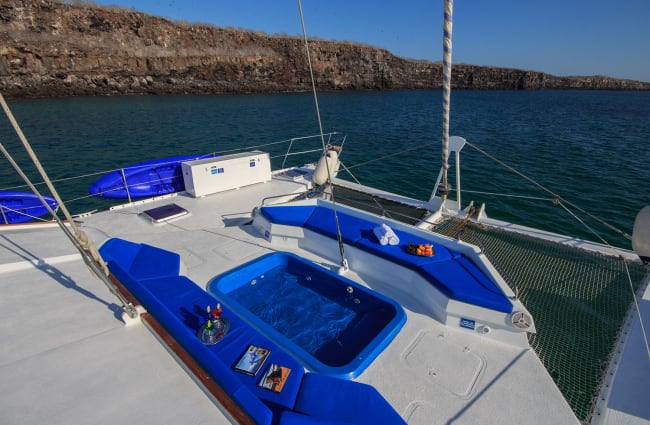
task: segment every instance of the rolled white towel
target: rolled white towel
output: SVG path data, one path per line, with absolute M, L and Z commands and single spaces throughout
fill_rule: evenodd
M 373 232 L 381 245 L 395 245 L 399 244 L 399 238 L 389 226 L 383 223 L 373 228 Z
M 385 224 L 382 224 L 382 228 L 386 229 L 385 230 L 385 233 L 388 238 L 388 244 L 391 245 L 398 245 L 399 243 L 399 239 L 398 237 L 390 227 Z
M 384 225 L 380 225 L 373 228 L 373 232 L 381 245 L 387 245 L 389 242 L 389 238 L 387 234 L 386 233 L 386 229 L 382 226 Z

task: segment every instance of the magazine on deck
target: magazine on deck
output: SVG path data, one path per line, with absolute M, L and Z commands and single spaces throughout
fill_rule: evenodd
M 258 385 L 261 387 L 278 393 L 281 392 L 284 386 L 291 371 L 291 369 L 286 367 L 275 364 L 271 364 L 266 371 L 263 376 Z
M 238 371 L 251 375 L 256 375 L 270 354 L 270 350 L 250 344 L 247 349 L 237 362 L 234 367 Z

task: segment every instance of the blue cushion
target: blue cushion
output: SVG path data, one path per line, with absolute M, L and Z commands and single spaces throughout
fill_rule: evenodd
M 180 271 L 180 255 L 176 253 L 165 250 L 145 244 L 141 244 L 140 249 L 134 259 L 129 269 L 129 273 L 136 279 L 142 279 L 157 278 L 173 276 L 177 276 Z
M 102 257 L 107 263 L 113 259 L 124 271 L 128 271 L 135 257 L 140 249 L 140 244 L 135 243 L 117 238 L 112 238 L 104 243 L 99 249 L 99 251 Z
M 316 207 L 315 205 L 308 205 L 306 206 L 281 206 L 261 207 L 260 210 L 263 216 L 272 223 L 279 224 L 297 226 L 303 226 L 308 218 L 310 217 Z
M 317 417 L 322 419 L 347 423 L 375 425 L 380 424 L 407 424 L 401 417 L 373 386 L 357 382 L 345 380 L 318 374 L 307 373 L 304 377 L 302 385 L 294 411 L 307 415 Z
M 234 371 L 232 378 L 241 382 L 255 395 L 266 402 L 274 410 L 289 409 L 293 408 L 304 370 L 303 366 L 275 344 L 255 330 L 232 312 L 223 306 L 223 317 L 228 318 L 230 325 L 230 329 L 226 336 L 217 344 L 205 347 L 217 358 L 226 365 L 230 367 L 234 366 L 250 344 L 269 349 L 270 354 L 266 362 L 257 374 L 253 376 Z M 193 335 L 204 322 L 206 318 L 206 305 L 214 308 L 217 302 L 214 298 L 186 277 L 178 276 L 176 277 L 141 281 L 141 285 L 147 289 L 176 316 L 177 321 L 184 324 L 187 330 Z M 290 368 L 291 372 L 281 392 L 277 393 L 266 389 L 260 388 L 258 384 L 263 374 L 272 363 Z M 218 382 L 226 378 L 230 376 L 222 376 Z
M 305 415 L 290 411 L 283 411 L 277 424 L 280 425 L 353 425 L 348 422 L 342 422 L 338 420 L 334 420 L 321 418 L 310 416 Z
M 453 299 L 502 312 L 508 313 L 512 311 L 512 304 L 497 286 L 467 258 L 457 252 L 419 236 L 415 236 L 399 230 L 392 229 L 401 242 L 397 245 L 381 245 L 372 229 L 379 224 L 340 212 L 337 214 L 343 242 L 416 271 L 447 296 Z M 321 206 L 295 207 L 274 207 L 284 209 L 275 211 L 274 220 L 282 220 L 283 215 L 300 217 L 298 219 L 284 219 L 284 223 L 294 223 L 334 239 L 337 238 L 335 217 L 332 210 Z M 432 257 L 418 256 L 408 252 L 408 243 L 419 244 L 432 243 L 435 253 Z M 313 212 L 306 221 L 302 222 L 309 208 L 313 208 Z M 298 209 L 292 213 L 290 209 Z
M 230 320 L 230 330 L 220 342 L 211 346 L 204 345 L 196 336 L 196 331 L 206 319 L 205 306 L 215 307 L 216 300 L 187 277 L 174 275 L 175 267 L 165 266 L 158 268 L 140 262 L 155 262 L 162 258 L 174 263 L 176 256 L 165 250 L 115 239 L 106 243 L 102 248 L 111 271 L 133 294 L 189 354 L 256 423 L 265 424 L 277 423 L 286 425 L 297 424 L 329 425 L 390 423 L 405 424 L 402 419 L 373 387 L 363 384 L 315 374 L 305 374 L 302 366 L 288 354 L 238 317 L 224 308 L 223 316 Z M 268 348 L 271 352 L 265 364 L 255 376 L 237 372 L 232 368 L 250 344 Z M 267 368 L 273 363 L 288 367 L 291 371 L 282 391 L 278 393 L 261 388 L 258 384 Z M 141 278 L 154 274 L 170 274 L 166 276 L 151 279 Z
M 177 276 L 180 271 L 180 255 L 172 252 L 149 245 L 135 243 L 117 238 L 113 238 L 104 243 L 99 250 L 100 253 L 107 263 L 112 260 L 123 270 L 136 280 L 143 279 Z
M 512 304 L 499 288 L 466 257 L 463 256 L 454 260 L 441 263 L 429 263 L 420 266 L 418 270 L 420 274 L 451 298 L 460 301 L 506 313 L 512 312 Z
M 348 214 L 337 212 L 338 221 L 343 241 L 350 245 L 354 245 L 356 241 L 361 240 L 363 231 L 371 230 L 376 225 L 363 219 L 348 215 Z M 338 239 L 336 223 L 333 211 L 327 208 L 321 207 L 316 207 L 310 217 L 305 223 L 304 227 L 334 239 Z
M 413 236 L 405 232 L 393 229 L 394 232 L 400 241 L 398 245 L 381 245 L 374 233 L 372 230 L 362 232 L 362 238 L 357 241 L 355 246 L 375 255 L 397 263 L 408 268 L 414 268 L 424 264 L 447 261 L 451 260 L 457 254 L 443 246 L 429 241 L 423 238 L 417 236 Z M 408 252 L 408 243 L 421 244 L 431 243 L 436 254 L 429 257 L 415 255 Z
M 236 376 L 234 371 L 211 352 L 195 335 L 196 330 L 187 323 L 200 323 L 201 319 L 190 320 L 178 319 L 184 318 L 188 315 L 199 315 L 198 311 L 192 312 L 187 309 L 172 305 L 167 307 L 158 297 L 165 298 L 165 288 L 174 288 L 166 294 L 168 299 L 175 299 L 173 293 L 177 293 L 178 287 L 189 289 L 190 293 L 183 296 L 186 301 L 189 297 L 198 296 L 196 304 L 201 305 L 207 302 L 213 305 L 215 301 L 211 296 L 204 292 L 188 279 L 182 277 L 153 280 L 136 281 L 120 268 L 116 262 L 112 261 L 108 263 L 111 271 L 132 293 L 142 304 L 192 357 L 220 386 L 256 423 L 265 424 L 270 424 L 273 416 L 271 409 L 262 402 L 259 398 L 252 394 L 249 388 Z M 148 288 L 159 288 L 152 293 Z M 192 287 L 201 292 L 195 292 Z

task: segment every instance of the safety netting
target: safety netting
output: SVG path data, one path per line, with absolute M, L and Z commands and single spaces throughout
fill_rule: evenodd
M 433 227 L 432 231 L 476 245 L 481 249 L 534 317 L 537 332 L 529 335 L 529 342 L 556 383 L 579 420 L 587 424 L 593 415 L 597 399 L 614 349 L 633 300 L 628 274 L 631 278 L 633 290 L 637 293 L 648 271 L 638 262 L 554 242 L 470 221 L 450 218 Z M 337 201 L 411 224 L 417 222 L 427 213 L 425 209 L 343 188 L 336 187 Z
M 537 332 L 529 335 L 529 342 L 556 383 L 578 418 L 585 423 L 590 420 L 612 354 L 633 298 L 628 278 L 628 269 L 635 292 L 643 282 L 647 271 L 641 264 L 624 259 L 495 228 L 466 222 L 459 226 L 459 220 L 450 220 L 436 227 L 435 231 L 479 246 L 516 293 L 534 318 Z

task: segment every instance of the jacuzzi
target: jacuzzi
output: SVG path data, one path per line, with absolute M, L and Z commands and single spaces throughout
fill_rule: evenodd
M 252 326 L 275 342 L 303 364 L 309 371 L 351 379 L 361 374 L 384 349 L 400 330 L 407 318 L 401 306 L 394 301 L 354 282 L 347 278 L 290 253 L 270 253 L 213 278 L 208 285 L 208 291 Z

